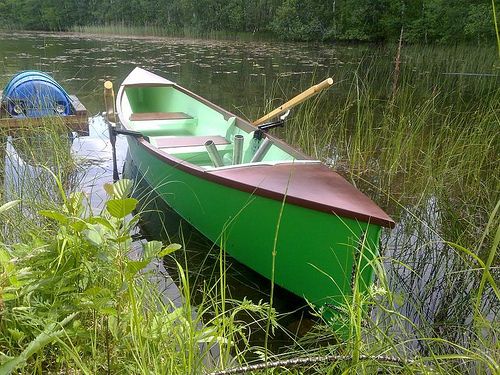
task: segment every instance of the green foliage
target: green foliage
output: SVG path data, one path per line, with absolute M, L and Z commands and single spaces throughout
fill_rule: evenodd
M 128 196 L 132 188 L 132 181 L 123 180 L 105 187 L 109 197 L 105 210 L 99 215 L 89 214 L 83 194 L 73 193 L 63 199 L 63 205 L 56 209 L 41 210 L 39 214 L 53 223 L 43 231 L 38 230 L 31 233 L 31 241 L 24 243 L 0 244 L 0 342 L 1 354 L 0 374 L 7 374 L 24 368 L 37 368 L 44 373 L 57 373 L 68 368 L 78 368 L 81 373 L 146 373 L 200 373 L 209 349 L 215 342 L 224 343 L 217 328 L 221 319 L 231 319 L 220 315 L 212 318 L 212 322 L 202 326 L 198 315 L 190 308 L 189 294 L 186 289 L 184 305 L 177 307 L 163 304 L 157 287 L 150 282 L 146 268 L 155 258 L 166 256 L 180 249 L 181 245 L 173 244 L 164 247 L 161 242 L 153 241 L 144 244 L 141 257 L 137 260 L 130 257 L 132 242 L 130 233 L 140 217 L 130 215 L 138 202 Z M 239 310 L 267 308 L 247 303 L 240 306 Z M 4 214 L 15 207 L 16 201 L 0 207 Z M 232 327 L 236 328 L 236 322 L 232 321 Z
M 282 38 L 294 40 L 320 40 L 324 38 L 328 24 L 325 17 L 329 14 L 328 9 L 328 4 L 321 1 L 311 1 L 307 3 L 297 0 L 285 0 L 277 10 L 276 15 L 272 24 L 273 31 Z
M 294 0 L 174 0 L 162 2 L 149 0 L 131 2 L 123 0 L 105 0 L 98 2 L 91 0 L 78 1 L 72 0 L 0 0 L 0 21 L 4 27 L 14 27 L 40 30 L 67 30 L 83 26 L 119 25 L 128 28 L 131 33 L 134 27 L 144 27 L 150 30 L 163 30 L 168 33 L 184 35 L 195 34 L 208 35 L 214 32 L 273 32 L 275 36 L 283 39 L 308 41 L 333 40 L 375 41 L 397 39 L 402 28 L 406 31 L 405 40 L 411 42 L 437 42 L 453 43 L 464 41 L 490 40 L 494 38 L 492 6 L 483 0 L 459 0 L 451 2 L 442 0 L 418 0 L 414 1 L 388 0 L 331 0 L 327 1 L 313 0 L 300 1 Z
M 488 38 L 488 36 L 492 35 L 492 30 L 494 30 L 494 24 L 491 10 L 491 6 L 487 4 L 472 4 L 469 8 L 465 26 L 464 30 L 467 37 L 474 38 L 478 40 L 483 40 Z

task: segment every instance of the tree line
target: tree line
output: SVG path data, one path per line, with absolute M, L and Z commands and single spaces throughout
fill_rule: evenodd
M 437 42 L 450 43 L 488 40 L 495 37 L 494 17 L 491 0 L 134 0 L 0 0 L 0 27 L 58 31 L 70 30 L 76 26 L 97 25 L 156 26 L 173 34 L 188 30 L 194 33 L 208 33 L 214 31 L 267 33 L 286 40 L 317 41 L 343 40 L 348 41 L 384 41 L 398 38 L 403 27 L 405 41 L 413 43 L 426 43 Z

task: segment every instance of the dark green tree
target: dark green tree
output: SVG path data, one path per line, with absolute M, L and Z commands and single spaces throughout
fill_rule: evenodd
M 271 32 L 279 38 L 290 40 L 321 41 L 338 40 L 363 41 L 385 41 L 398 38 L 403 27 L 405 41 L 415 43 L 455 43 L 467 41 L 482 42 L 494 38 L 493 17 L 490 1 L 484 0 L 139 0 L 133 1 L 115 0 L 0 0 L 0 27 L 13 27 L 36 30 L 67 30 L 77 25 L 122 24 L 126 26 L 138 26 L 153 25 L 172 32 L 180 32 L 184 29 L 202 33 L 214 31 L 247 32 Z

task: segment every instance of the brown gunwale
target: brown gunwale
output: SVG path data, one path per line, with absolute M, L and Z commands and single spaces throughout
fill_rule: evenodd
M 375 224 L 386 227 L 393 228 L 395 225 L 394 221 L 381 209 L 381 216 L 372 216 L 338 207 L 333 206 L 315 201 L 304 199 L 298 196 L 292 196 L 270 190 L 251 184 L 243 183 L 214 174 L 188 162 L 177 158 L 157 148 L 148 142 L 143 138 L 135 138 L 135 141 L 149 153 L 165 162 L 171 166 L 177 168 L 194 176 L 225 186 L 249 193 L 280 201 L 285 199 L 286 203 L 295 205 L 314 210 Z M 243 130 L 250 132 L 258 129 L 247 121 L 222 108 L 202 97 L 176 84 L 171 85 L 161 84 L 135 84 L 131 85 L 122 85 L 118 99 L 120 101 L 124 93 L 124 87 L 129 86 L 154 87 L 169 86 L 173 86 L 178 90 L 188 95 L 222 114 L 226 120 L 232 117 L 236 117 L 236 125 Z M 283 149 L 299 159 L 313 160 L 311 157 L 294 148 L 282 140 L 273 136 L 266 134 L 272 141 Z M 359 192 L 371 202 L 375 205 L 367 196 Z
M 195 176 L 218 184 L 245 192 L 272 199 L 285 202 L 291 204 L 314 210 L 375 224 L 390 228 L 395 226 L 394 221 L 388 216 L 385 218 L 376 216 L 372 216 L 349 210 L 344 209 L 341 207 L 335 207 L 325 204 L 308 200 L 295 196 L 287 195 L 266 189 L 255 185 L 243 183 L 217 175 L 175 157 L 158 149 L 142 138 L 139 138 L 135 140 L 149 153 L 165 162 L 171 166 Z M 299 168 L 301 164 L 296 164 Z M 332 170 L 331 173 L 336 173 Z

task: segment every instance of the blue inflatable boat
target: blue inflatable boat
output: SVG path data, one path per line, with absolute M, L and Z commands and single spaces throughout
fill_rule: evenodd
M 12 118 L 34 118 L 52 116 L 69 116 L 74 114 L 75 110 L 70 97 L 66 92 L 52 77 L 45 73 L 38 71 L 25 71 L 17 74 L 10 80 L 3 91 L 2 100 L 1 104 L 5 112 Z

